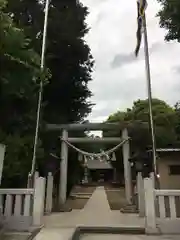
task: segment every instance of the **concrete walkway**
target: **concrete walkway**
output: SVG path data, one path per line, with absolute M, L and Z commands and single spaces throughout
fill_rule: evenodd
M 36 240 L 70 240 L 77 226 L 114 227 L 145 227 L 144 219 L 140 218 L 135 214 L 123 214 L 118 211 L 111 211 L 109 206 L 104 187 L 98 187 L 94 192 L 92 196 L 82 210 L 73 210 L 72 212 L 64 213 L 59 213 L 53 214 L 44 218 L 45 227 L 41 231 L 36 237 Z M 120 235 L 110 234 L 106 235 L 100 234 L 89 234 L 81 237 L 81 239 L 94 240 L 116 239 L 127 240 L 179 240 L 180 238 L 179 236 L 157 236 L 135 235 Z
M 109 206 L 104 187 L 98 187 L 94 192 L 90 199 L 88 201 L 83 210 L 73 210 L 72 212 L 62 213 L 56 213 L 49 216 L 44 217 L 44 227 L 41 231 L 36 238 L 36 240 L 47 240 L 51 239 L 55 240 L 59 240 L 63 239 L 64 240 L 69 239 L 72 235 L 77 226 L 86 226 L 118 227 L 122 226 L 144 227 L 144 219 L 140 219 L 136 214 L 130 214 L 126 215 L 119 212 L 121 211 L 111 211 Z
M 64 213 L 58 213 L 50 215 L 45 217 L 45 228 L 74 228 L 78 226 L 101 226 L 118 227 L 123 226 L 144 227 L 144 219 L 139 217 L 135 214 L 123 214 L 119 211 L 111 211 L 109 206 L 104 187 L 97 187 L 92 196 L 88 201 L 83 210 L 73 210 L 72 212 Z
M 95 234 L 91 235 L 85 235 L 80 239 L 85 240 L 179 240 L 180 238 L 179 236 L 155 236 L 139 235 L 114 235 L 110 236 L 108 235 Z
M 109 214 L 111 212 L 107 198 L 104 187 L 98 187 L 94 192 L 91 198 L 90 198 L 82 211 L 87 212 L 87 213 L 92 212 L 92 208 L 95 213 L 104 213 L 104 212 Z

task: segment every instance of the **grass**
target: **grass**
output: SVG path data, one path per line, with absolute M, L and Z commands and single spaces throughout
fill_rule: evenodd
M 107 197 L 109 204 L 111 210 L 119 210 L 125 206 L 126 204 L 125 194 L 124 189 L 115 188 L 107 187 L 105 188 Z
M 68 196 L 70 197 L 67 199 L 66 206 L 71 208 L 74 209 L 78 210 L 83 209 L 89 199 L 92 195 L 93 191 L 94 193 L 95 187 L 91 186 L 82 186 L 78 185 L 80 186 L 75 186 L 71 192 L 71 195 L 76 195 L 77 193 L 77 196 L 75 197 Z M 81 196 L 79 195 L 78 197 L 78 193 L 82 194 L 81 195 Z

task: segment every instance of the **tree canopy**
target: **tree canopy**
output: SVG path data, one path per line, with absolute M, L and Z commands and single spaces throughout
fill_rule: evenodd
M 91 74 L 94 62 L 89 47 L 85 42 L 84 37 L 88 30 L 85 19 L 89 11 L 79 1 L 55 0 L 50 1 L 48 23 L 47 43 L 45 67 L 45 71 L 42 75 L 39 70 L 40 66 L 40 59 L 44 18 L 44 9 L 45 1 L 31 0 L 8 0 L 6 5 L 5 0 L 0 0 L 0 54 L 0 64 L 1 66 L 0 79 L 0 141 L 7 145 L 7 152 L 5 160 L 4 177 L 12 183 L 13 178 L 18 179 L 19 183 L 24 182 L 31 167 L 32 154 L 36 120 L 37 102 L 39 87 L 39 82 L 43 77 L 44 85 L 39 144 L 37 159 L 37 163 L 43 173 L 51 150 L 58 149 L 60 144 L 56 141 L 58 137 L 59 133 L 48 133 L 44 131 L 43 124 L 48 123 L 57 123 L 80 122 L 91 110 L 91 104 L 87 99 L 92 95 L 88 88 L 88 82 L 91 81 Z M 12 171 L 8 171 L 11 167 Z
M 180 1 L 178 0 L 157 0 L 161 5 L 162 8 L 161 9 L 158 14 L 158 15 L 160 18 L 160 25 L 161 27 L 166 29 L 167 31 L 165 38 L 167 41 L 174 40 L 178 40 L 176 41 L 180 42 Z
M 7 151 L 4 172 L 4 176 L 6 177 L 6 181 L 13 185 L 13 179 L 15 176 L 18 183 L 28 175 L 27 168 L 30 168 L 31 155 L 30 152 L 32 150 L 34 123 L 36 115 L 36 108 L 35 108 L 37 100 L 36 94 L 39 83 L 39 79 L 41 75 L 39 70 L 40 62 L 40 58 L 38 54 L 31 46 L 31 41 L 24 33 L 23 29 L 17 27 L 11 16 L 4 11 L 7 3 L 5 1 L 1 0 L 0 5 L 0 67 L 1 65 L 0 77 L 0 141 L 7 145 Z
M 81 120 L 91 111 L 91 104 L 87 100 L 91 95 L 87 85 L 91 79 L 91 75 L 93 64 L 93 60 L 88 46 L 85 42 L 83 38 L 88 31 L 85 21 L 85 19 L 88 13 L 87 8 L 83 6 L 80 2 L 75 0 L 71 1 L 63 0 L 62 1 L 50 0 L 48 23 L 48 25 L 46 59 L 46 65 L 50 70 L 52 75 L 51 80 L 47 87 L 44 90 L 44 102 L 45 102 L 43 118 L 50 123 L 62 123 L 73 122 Z M 41 46 L 44 12 L 44 1 L 38 1 L 18 0 L 15 2 L 14 0 L 10 0 L 6 11 L 13 12 L 14 20 L 18 26 L 22 27 L 27 35 L 32 39 L 33 45 L 38 53 L 41 54 Z
M 148 100 L 138 100 L 133 103 L 133 107 L 123 112 L 119 111 L 108 118 L 107 122 L 120 122 L 121 126 L 128 125 L 130 135 L 132 139 L 132 142 L 135 147 L 144 145 L 146 147 L 151 146 L 151 133 L 149 127 L 149 117 Z M 176 129 L 178 122 L 177 113 L 176 109 L 171 107 L 163 101 L 158 99 L 152 99 L 152 108 L 154 124 L 155 128 L 156 142 L 158 148 L 162 148 L 170 146 L 176 146 L 178 142 L 178 137 Z M 113 133 L 108 133 L 111 134 Z
M 131 138 L 130 143 L 131 157 L 141 154 L 145 153 L 147 150 L 152 149 L 152 141 L 150 128 L 149 123 L 149 116 L 148 99 L 144 100 L 138 100 L 134 102 L 132 107 L 127 109 L 124 111 L 118 111 L 108 117 L 107 122 L 119 122 L 122 130 L 125 126 L 128 130 L 128 133 Z M 180 130 L 179 123 L 180 125 L 180 112 L 178 103 L 173 107 L 169 106 L 166 102 L 158 99 L 152 99 L 152 108 L 155 131 L 156 148 L 171 148 L 179 146 Z M 115 166 L 119 172 L 123 172 L 123 166 L 122 151 L 120 150 L 116 152 L 116 156 L 117 160 Z M 106 131 L 102 133 L 105 136 L 119 136 L 121 132 L 117 131 Z

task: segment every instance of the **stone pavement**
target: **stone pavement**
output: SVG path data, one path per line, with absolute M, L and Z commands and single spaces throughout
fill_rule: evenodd
M 110 235 L 112 236 L 106 235 L 96 234 L 94 235 L 85 235 L 81 237 L 81 240 L 179 240 L 180 238 L 180 236 L 175 236 L 177 235 L 171 236 L 155 236 L 139 235 Z
M 111 226 L 116 227 L 125 226 L 144 227 L 144 220 L 143 218 L 139 218 L 138 215 L 134 214 L 123 214 L 119 212 L 121 211 L 111 211 L 108 202 L 104 188 L 105 187 L 98 187 L 94 192 L 92 196 L 82 210 L 73 210 L 72 212 L 64 213 L 56 213 L 45 217 L 44 222 L 46 228 L 74 228 L 78 226 Z
M 64 239 L 62 240 L 70 239 L 76 227 L 81 226 L 104 227 L 144 227 L 145 223 L 143 218 L 139 218 L 137 214 L 123 214 L 118 211 L 111 211 L 109 206 L 104 187 L 98 187 L 94 192 L 92 196 L 82 210 L 73 210 L 72 212 L 62 213 L 58 213 L 47 216 L 44 217 L 44 227 L 41 231 L 36 237 L 36 240 L 47 240 L 51 239 L 55 240 L 59 240 Z M 155 239 L 162 240 L 160 239 L 169 240 L 171 239 L 176 240 L 175 238 L 168 238 L 156 237 L 142 236 L 132 235 L 134 236 L 126 235 L 94 235 L 83 235 L 80 239 L 89 240 L 94 239 L 98 240 L 103 239 L 109 239 L 134 240 L 157 240 Z
M 74 227 L 73 229 L 71 228 L 46 228 L 42 229 L 40 233 L 36 236 L 34 240 L 70 240 L 74 232 Z

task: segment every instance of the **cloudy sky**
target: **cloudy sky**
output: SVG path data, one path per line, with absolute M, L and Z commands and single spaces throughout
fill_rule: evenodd
M 81 0 L 84 5 L 88 6 L 90 14 L 87 19 L 88 25 L 91 29 L 86 39 L 90 47 L 95 60 L 95 64 L 93 76 L 93 80 L 89 86 L 94 95 L 92 100 L 96 105 L 93 109 L 92 113 L 88 119 L 95 122 L 106 120 L 107 116 L 115 112 L 132 106 L 133 101 L 139 98 L 143 99 L 147 97 L 146 79 L 145 70 L 143 48 L 143 44 L 138 59 L 134 58 L 134 51 L 136 44 L 136 32 L 137 24 L 136 19 L 137 15 L 136 4 L 136 0 Z M 156 0 L 148 0 L 147 22 L 151 69 L 152 87 L 153 96 L 167 101 L 170 105 L 174 105 L 177 100 L 180 100 L 180 44 L 174 42 L 168 43 L 164 42 L 165 29 L 159 29 L 158 20 L 155 16 L 160 7 Z

